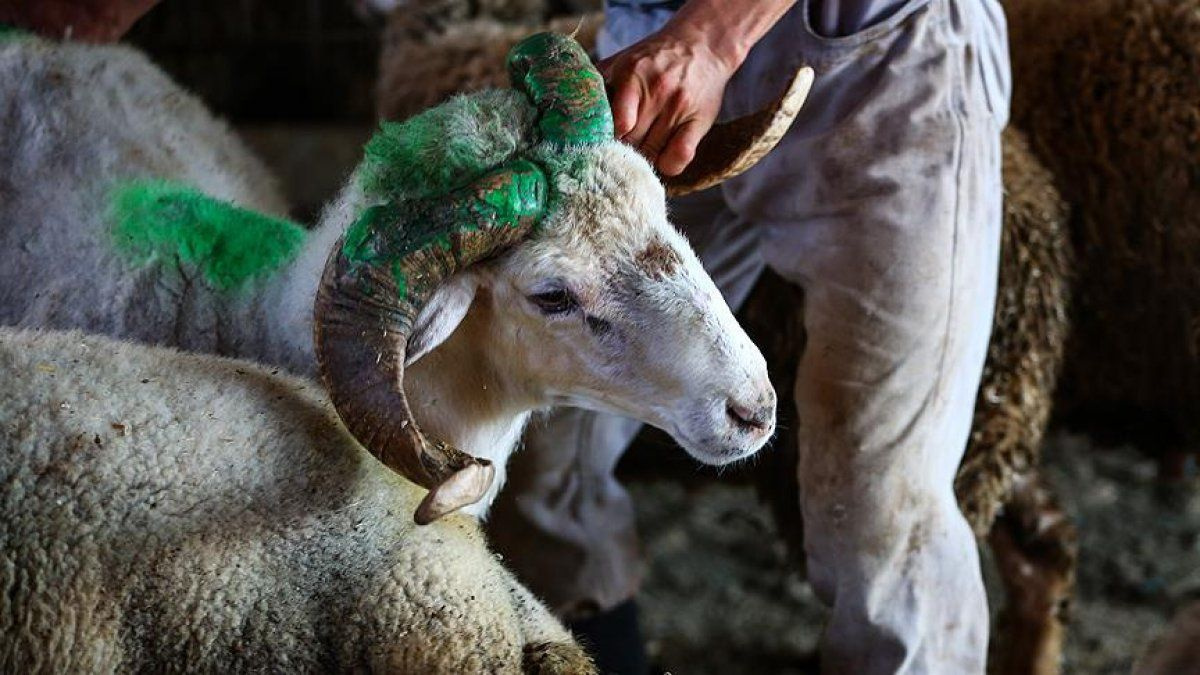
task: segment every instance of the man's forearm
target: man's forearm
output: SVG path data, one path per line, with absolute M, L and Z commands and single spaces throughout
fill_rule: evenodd
M 750 50 L 794 4 L 797 0 L 689 0 L 676 13 L 664 28 L 691 39 L 704 41 L 714 53 L 735 70 L 745 59 Z

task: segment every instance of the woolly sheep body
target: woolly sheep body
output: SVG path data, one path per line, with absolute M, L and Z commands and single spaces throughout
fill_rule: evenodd
M 28 36 L 0 40 L 0 91 L 9 102 L 0 131 L 0 173 L 6 182 L 0 206 L 0 250 L 5 252 L 5 265 L 0 266 L 0 324 L 63 329 L 73 328 L 198 351 L 244 356 L 282 364 L 299 373 L 312 373 L 310 333 L 303 333 L 311 310 L 311 288 L 307 307 L 279 295 L 251 292 L 216 294 L 171 260 L 134 269 L 114 247 L 107 220 L 110 192 L 120 184 L 139 179 L 170 180 L 247 208 L 278 215 L 286 212 L 274 179 L 224 123 L 214 118 L 200 102 L 175 84 L 141 54 L 126 47 L 51 42 Z M 290 341 L 270 332 L 276 325 L 287 324 L 306 340 Z M 320 266 L 311 272 L 314 289 Z
M 422 11 L 429 12 L 424 3 L 413 7 L 404 6 L 389 17 L 382 42 L 376 106 L 380 118 L 387 119 L 405 119 L 429 106 L 438 104 L 458 93 L 505 85 L 508 77 L 503 67 L 504 57 L 510 47 L 536 29 L 575 34 L 581 44 L 590 49 L 602 20 L 600 14 L 555 19 L 537 27 L 523 24 L 507 24 L 490 17 L 478 17 L 447 24 L 438 28 Z
M 603 4 L 600 0 L 360 0 L 359 4 L 368 6 L 374 13 L 391 16 L 402 14 L 419 17 L 425 28 L 436 29 L 451 24 L 478 19 L 488 19 L 510 23 L 523 23 L 531 26 L 564 15 L 573 15 L 600 10 Z
M 129 344 L 73 332 L 35 332 L 0 330 L 0 367 L 6 386 L 0 393 L 0 433 L 3 515 L 0 584 L 9 591 L 0 616 L 0 670 L 7 672 L 182 672 L 375 670 L 389 672 L 521 672 L 525 652 L 532 668 L 566 662 L 558 672 L 589 672 L 586 658 L 557 621 L 489 553 L 475 519 L 455 515 L 428 526 L 416 527 L 409 516 L 423 491 L 376 462 L 344 432 L 317 386 L 307 381 L 278 375 L 251 363 Z
M 1067 349 L 1060 403 L 1063 413 L 1092 413 L 1086 421 L 1107 420 L 1166 451 L 1194 451 L 1200 441 L 1200 352 L 1197 348 L 1200 323 L 1200 118 L 1195 111 L 1200 92 L 1200 3 L 1196 0 L 1082 0 L 1065 4 L 1046 0 L 1006 0 L 1014 49 L 1013 120 L 1029 134 L 1032 148 L 1050 169 L 1074 212 L 1070 231 L 1078 260 L 1073 333 Z

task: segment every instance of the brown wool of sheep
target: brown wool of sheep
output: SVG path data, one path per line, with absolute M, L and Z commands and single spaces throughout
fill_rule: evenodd
M 1029 134 L 1034 151 L 1049 168 L 1074 212 L 1070 233 L 1078 264 L 1073 294 L 1073 333 L 1067 345 L 1059 411 L 1134 415 L 1153 436 L 1153 445 L 1172 451 L 1200 440 L 1200 428 L 1193 423 L 1200 415 L 1200 107 L 1200 0 L 1081 0 L 1065 3 L 1042 0 L 1010 0 L 1004 5 L 1009 15 L 1014 67 L 1014 121 Z
M 1038 467 L 1043 433 L 1048 422 L 1068 332 L 1068 300 L 1073 267 L 1067 231 L 1068 209 L 1055 188 L 1050 173 L 1034 158 L 1024 137 L 1011 127 L 1003 135 L 1003 175 L 1005 194 L 998 287 L 992 334 L 976 404 L 970 440 L 954 484 L 960 507 L 978 537 L 987 536 L 999 508 L 1009 499 L 1016 478 Z

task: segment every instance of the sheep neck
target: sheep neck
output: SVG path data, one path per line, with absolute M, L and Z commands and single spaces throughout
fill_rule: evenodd
M 485 290 L 476 300 L 461 323 L 447 340 L 405 370 L 405 389 L 418 424 L 425 431 L 473 455 L 491 460 L 497 468 L 496 479 L 486 498 L 464 511 L 481 517 L 505 480 L 507 459 L 516 446 L 531 411 L 540 406 L 538 401 L 503 375 L 507 371 L 495 362 L 496 354 L 480 347 L 491 343 L 494 313 Z M 310 232 L 300 253 L 288 267 L 268 280 L 268 287 L 248 297 L 248 302 L 239 308 L 233 324 L 245 331 L 257 331 L 262 334 L 244 341 L 257 352 L 243 355 L 283 366 L 310 377 L 316 374 L 312 337 L 312 305 L 329 252 L 367 202 L 353 183 L 326 209 L 317 228 Z
M 349 225 L 365 207 L 365 200 L 352 180 L 338 198 L 327 206 L 318 225 L 308 233 L 299 253 L 287 267 L 263 282 L 265 286 L 260 292 L 245 294 L 244 301 L 235 308 L 233 326 L 246 335 L 244 342 L 252 352 L 239 355 L 285 367 L 298 374 L 314 377 L 317 373 L 313 341 L 313 306 L 322 273 L 330 252 Z
M 485 298 L 477 298 L 461 324 L 446 341 L 406 369 L 405 388 L 417 422 L 425 433 L 443 440 L 474 456 L 491 460 L 497 469 L 496 478 L 487 496 L 467 512 L 481 517 L 505 480 L 507 460 L 519 441 L 523 429 L 537 402 L 504 374 L 505 370 L 494 363 L 494 353 L 480 346 L 489 344 L 492 310 Z

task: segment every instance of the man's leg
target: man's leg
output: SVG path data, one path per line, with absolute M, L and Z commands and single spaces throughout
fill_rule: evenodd
M 752 107 L 764 84 L 786 76 L 787 50 L 800 48 L 796 59 L 817 66 L 816 84 L 797 126 L 761 165 L 725 188 L 731 209 L 762 226 L 767 264 L 805 288 L 806 350 L 797 376 L 801 497 L 810 583 L 833 612 L 821 647 L 825 673 L 982 673 L 987 645 L 988 617 L 974 539 L 956 504 L 951 485 L 965 446 L 990 329 L 999 242 L 1000 209 L 999 136 L 1007 93 L 986 70 L 1005 62 L 1004 46 L 979 37 L 1004 33 L 976 2 L 933 1 L 914 5 L 883 24 L 845 40 L 821 39 L 795 17 L 767 40 L 735 82 L 731 105 Z
M 615 465 L 641 424 L 621 416 L 564 408 L 532 422 L 526 433 L 526 446 L 510 459 L 509 479 L 499 495 L 486 524 L 491 542 L 517 576 L 564 620 L 578 620 L 606 611 L 633 597 L 641 580 L 633 508 L 629 495 L 614 477 Z

